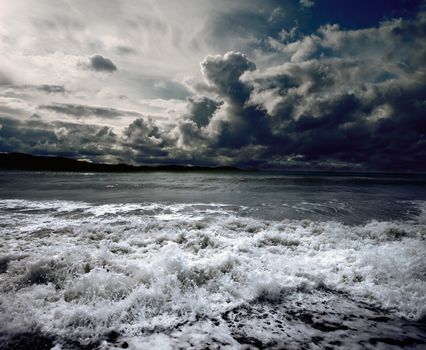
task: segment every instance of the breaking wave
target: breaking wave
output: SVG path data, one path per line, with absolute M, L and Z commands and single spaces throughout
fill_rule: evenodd
M 324 332 L 329 333 L 327 343 L 353 348 L 353 343 L 381 341 L 371 328 L 372 324 L 385 324 L 378 333 L 386 332 L 395 337 L 395 330 L 405 325 L 405 338 L 394 338 L 394 342 L 410 340 L 415 345 L 425 341 L 425 334 L 411 324 L 423 323 L 426 311 L 426 219 L 424 202 L 417 203 L 419 215 L 404 221 L 371 221 L 356 226 L 334 221 L 293 220 L 268 220 L 247 216 L 248 207 L 222 204 L 181 204 L 137 203 L 96 205 L 84 202 L 52 201 L 0 200 L 0 248 L 0 342 L 6 347 L 13 347 L 19 337 L 66 349 L 84 346 L 112 349 L 118 341 L 123 347 L 138 348 L 145 346 L 163 348 L 185 347 L 204 348 L 214 343 L 233 349 L 247 343 L 257 347 L 276 347 L 297 348 L 308 341 L 324 345 Z M 343 340 L 342 331 L 355 328 L 360 330 L 357 335 Z

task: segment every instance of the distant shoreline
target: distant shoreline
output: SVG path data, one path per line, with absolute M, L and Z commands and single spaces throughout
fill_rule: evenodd
M 127 164 L 116 164 L 92 163 L 63 157 L 47 156 L 37 156 L 20 153 L 0 153 L 0 170 L 44 171 L 67 172 L 149 172 L 160 171 L 183 172 L 191 172 L 195 171 L 202 172 L 208 172 L 213 171 L 217 172 L 242 171 L 241 169 L 234 167 L 212 167 L 196 166 L 174 165 L 165 165 L 149 166 L 145 165 L 139 166 L 135 166 Z
M 147 165 L 136 166 L 128 164 L 118 164 L 92 163 L 64 157 L 48 156 L 38 156 L 15 152 L 11 153 L 0 153 L 0 171 L 26 171 L 71 172 L 120 173 L 166 172 L 245 172 L 268 173 L 289 175 L 312 176 L 327 176 L 392 177 L 398 176 L 411 177 L 425 177 L 426 173 L 402 172 L 380 171 L 362 171 L 340 170 L 311 170 L 289 169 L 262 169 L 252 168 L 246 169 L 230 166 L 220 166 L 216 167 L 181 165 L 155 165 L 151 166 Z

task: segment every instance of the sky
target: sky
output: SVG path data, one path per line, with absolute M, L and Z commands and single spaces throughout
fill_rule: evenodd
M 62 156 L 95 162 L 141 164 L 174 164 L 212 166 L 235 166 L 243 168 L 379 171 L 426 171 L 426 2 L 421 0 L 354 1 L 326 0 L 115 0 L 0 0 L 0 152 L 20 152 L 38 155 Z

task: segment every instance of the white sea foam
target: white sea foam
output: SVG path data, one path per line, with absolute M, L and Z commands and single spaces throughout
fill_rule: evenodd
M 1 200 L 0 205 L 1 216 L 0 237 L 0 264 L 5 268 L 0 277 L 0 326 L 5 333 L 38 329 L 61 338 L 75 340 L 82 344 L 98 341 L 100 336 L 114 329 L 126 336 L 130 345 L 136 348 L 153 344 L 161 348 L 173 347 L 173 337 L 185 338 L 188 332 L 197 333 L 200 344 L 208 338 L 217 338 L 233 347 L 229 330 L 223 325 L 215 326 L 207 321 L 169 333 L 161 332 L 198 319 L 218 317 L 228 311 L 259 299 L 276 300 L 299 289 L 312 290 L 322 287 L 346 293 L 374 305 L 393 310 L 401 316 L 416 319 L 426 314 L 426 266 L 424 258 L 426 250 L 426 227 L 423 219 L 401 222 L 372 221 L 362 225 L 352 226 L 336 222 L 317 222 L 306 220 L 267 221 L 240 215 L 245 209 L 221 204 L 122 204 L 92 205 L 84 202 Z

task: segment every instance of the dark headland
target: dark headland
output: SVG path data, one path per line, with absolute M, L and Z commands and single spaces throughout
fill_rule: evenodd
M 240 171 L 240 169 L 233 167 L 212 167 L 196 166 L 174 165 L 142 166 L 136 166 L 125 164 L 114 164 L 94 163 L 62 157 L 44 156 L 37 156 L 20 153 L 0 153 L 0 170 L 12 170 L 35 171 L 55 171 L 78 172 L 132 172 L 167 171 L 183 172 L 194 171 L 206 172 L 213 171 L 217 172 L 230 171 Z
M 418 180 L 426 181 L 426 174 L 422 173 L 383 171 L 368 171 L 338 170 L 322 169 L 318 170 L 306 169 L 269 169 L 247 168 L 241 168 L 230 166 L 219 166 L 215 167 L 203 166 L 181 165 L 144 165 L 138 166 L 127 164 L 92 163 L 87 161 L 55 156 L 38 156 L 21 153 L 10 152 L 12 153 L 0 153 L 0 171 L 41 171 L 64 172 L 105 172 L 110 173 L 135 172 L 239 172 L 243 171 L 280 173 L 290 175 L 313 176 L 345 176 L 368 177 L 379 177 L 392 178 L 400 176 Z
M 206 166 L 184 165 L 169 164 L 165 165 L 141 165 L 119 164 L 93 163 L 87 161 L 55 156 L 36 156 L 28 154 L 11 152 L 12 153 L 0 153 L 0 170 L 37 171 L 87 172 L 100 173 L 128 173 L 165 171 L 172 172 L 248 172 L 265 172 L 280 173 L 290 175 L 313 176 L 342 176 L 377 177 L 406 177 L 413 179 L 426 181 L 426 173 L 419 173 L 395 171 L 355 171 L 347 169 L 331 170 L 333 169 L 269 169 L 247 168 L 241 168 L 230 166 Z

